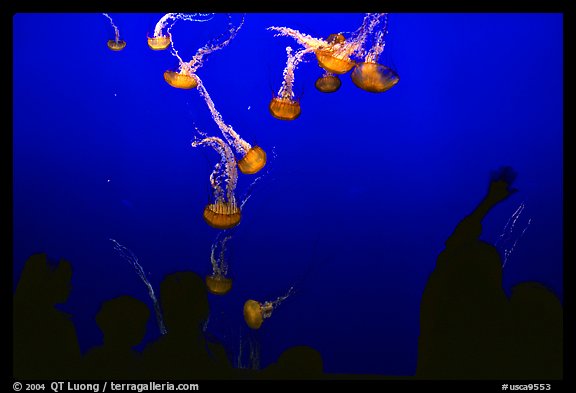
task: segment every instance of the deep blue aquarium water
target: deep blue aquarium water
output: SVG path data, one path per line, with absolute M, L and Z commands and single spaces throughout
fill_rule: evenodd
M 385 48 L 378 61 L 398 72 L 400 83 L 382 94 L 369 93 L 356 87 L 348 75 L 341 75 L 341 90 L 328 95 L 315 90 L 314 81 L 323 74 L 312 54 L 296 69 L 294 91 L 302 106 L 301 116 L 292 122 L 272 118 L 267 105 L 281 86 L 287 46 L 301 48 L 291 37 L 275 37 L 269 26 L 287 26 L 316 37 L 355 30 L 362 22 L 363 14 L 333 14 L 246 14 L 243 27 L 227 47 L 209 55 L 198 72 L 225 122 L 249 142 L 268 151 L 267 173 L 252 189 L 240 223 L 229 242 L 227 258 L 234 284 L 231 292 L 222 297 L 210 296 L 210 317 L 204 329 L 222 342 L 236 365 L 240 347 L 245 355 L 249 343 L 258 345 L 261 368 L 273 363 L 285 349 L 302 344 L 319 350 L 327 373 L 413 375 L 416 367 L 420 302 L 426 282 L 446 241 L 460 220 L 471 212 L 486 192 L 490 171 L 509 164 L 519 174 L 514 185 L 519 191 L 492 211 L 484 221 L 483 240 L 496 243 L 510 220 L 518 222 L 513 233 L 504 233 L 502 255 L 514 245 L 502 273 L 505 291 L 524 281 L 539 281 L 562 299 L 562 162 L 562 61 L 562 14 L 389 14 Z M 115 32 L 106 16 L 95 14 L 16 14 L 13 19 L 14 285 L 18 280 L 26 259 L 35 253 L 46 253 L 51 261 L 68 260 L 73 265 L 72 293 L 61 309 L 72 315 L 83 352 L 100 343 L 102 335 L 93 319 L 103 301 L 127 294 L 153 305 L 146 288 L 130 264 L 113 251 L 112 237 L 136 255 L 156 293 L 165 275 L 189 269 L 203 276 L 211 273 L 210 249 L 219 231 L 206 225 L 201 214 L 211 194 L 209 176 L 219 157 L 211 148 L 190 146 L 198 131 L 223 137 L 197 90 L 177 90 L 164 82 L 163 71 L 177 69 L 178 61 L 169 51 L 151 51 L 146 42 L 162 14 L 110 14 L 127 46 L 113 53 L 106 45 Z M 178 21 L 172 30 L 175 45 L 185 60 L 226 29 L 227 17 L 219 13 L 206 23 Z M 293 285 L 294 291 L 255 332 L 248 329 L 241 313 L 247 298 L 264 302 L 285 295 Z M 238 175 L 237 196 L 245 194 L 256 175 Z M 142 348 L 161 334 L 152 315 Z M 231 16 L 236 24 L 242 15 Z

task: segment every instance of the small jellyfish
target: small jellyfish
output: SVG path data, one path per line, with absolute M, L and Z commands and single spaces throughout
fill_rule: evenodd
M 206 284 L 208 289 L 210 293 L 217 295 L 223 295 L 227 293 L 231 290 L 232 286 L 232 280 L 224 276 L 214 275 L 210 275 L 206 277 Z
M 214 192 L 214 202 L 206 205 L 203 213 L 203 217 L 207 224 L 218 229 L 227 229 L 232 228 L 240 223 L 241 217 L 241 208 L 237 205 L 234 193 L 237 181 L 237 174 L 235 158 L 230 148 L 222 139 L 215 137 L 206 137 L 203 139 L 192 143 L 193 147 L 204 145 L 212 146 L 221 156 L 221 161 L 217 163 L 210 177 L 210 181 Z M 226 190 L 223 189 L 222 183 L 226 183 Z
M 283 82 L 277 96 L 273 97 L 269 105 L 269 110 L 272 116 L 280 120 L 285 120 L 289 121 L 294 120 L 299 117 L 301 110 L 299 101 L 294 98 L 293 88 L 295 77 L 295 71 L 299 63 L 301 62 L 304 55 L 312 51 L 311 49 L 305 49 L 294 53 L 291 47 L 286 47 L 287 59 L 286 66 L 283 72 Z
M 273 117 L 277 118 L 276 119 L 289 121 L 294 120 L 299 117 L 301 110 L 299 101 L 294 100 L 289 98 L 281 97 L 274 97 L 271 101 L 269 105 L 269 110 Z
M 195 14 L 167 13 L 159 20 L 155 27 L 153 37 L 147 37 L 149 47 L 153 50 L 165 50 L 171 43 L 171 35 L 168 31 L 164 35 L 163 30 L 168 26 L 167 30 L 169 30 L 176 20 L 182 20 L 198 22 L 203 22 L 211 20 L 214 14 Z
M 110 49 L 114 51 L 118 51 L 122 50 L 126 46 L 126 42 L 122 40 L 108 40 L 107 45 L 109 48 Z
M 327 71 L 336 74 L 345 74 L 353 68 L 356 63 L 351 56 L 363 56 L 365 51 L 364 46 L 369 36 L 385 14 L 381 13 L 375 14 L 370 13 L 365 15 L 362 25 L 353 33 L 349 39 L 346 39 L 342 33 L 330 34 L 326 40 L 319 39 L 290 28 L 272 26 L 267 29 L 277 31 L 279 36 L 288 36 L 293 38 L 301 45 L 315 53 L 317 59 L 320 66 Z
M 345 42 L 346 40 L 344 35 L 340 33 L 334 33 L 332 34 L 331 34 L 327 37 L 326 42 L 331 45 L 337 44 L 341 44 Z
M 148 37 L 147 38 L 148 44 L 151 49 L 157 51 L 161 50 L 165 50 L 170 45 L 171 41 L 170 35 L 166 35 L 168 36 Z
M 315 87 L 321 92 L 325 93 L 329 93 L 336 92 L 341 87 L 341 82 L 338 76 L 332 74 L 327 71 L 325 74 L 317 79 L 315 83 Z
M 203 215 L 204 220 L 211 226 L 217 229 L 229 229 L 238 225 L 241 219 L 241 211 L 234 201 L 227 201 L 217 200 L 213 203 L 207 204 L 204 210 Z
M 211 252 L 212 274 L 206 276 L 206 284 L 210 293 L 217 295 L 223 295 L 229 292 L 232 287 L 232 279 L 228 277 L 228 265 L 225 258 L 226 248 L 227 242 L 231 239 L 232 235 L 222 235 L 227 232 L 220 232 L 217 237 L 211 248 Z M 217 247 L 220 247 L 220 251 L 217 257 Z
M 126 45 L 126 42 L 120 39 L 119 34 L 120 36 L 119 30 L 115 24 L 114 23 L 112 19 L 107 13 L 103 13 L 104 16 L 109 19 L 110 22 L 115 32 L 115 38 L 112 40 L 108 40 L 107 43 L 108 48 L 114 51 L 119 51 L 123 49 Z
M 238 26 L 233 26 L 230 13 L 228 15 L 228 28 L 223 35 L 212 40 L 202 47 L 198 49 L 194 56 L 189 62 L 185 62 L 179 54 L 174 45 L 174 40 L 170 32 L 173 23 L 167 28 L 167 32 L 171 38 L 170 42 L 172 49 L 171 54 L 178 59 L 179 64 L 178 71 L 166 71 L 164 74 L 164 79 L 170 86 L 183 89 L 191 89 L 197 87 L 196 75 L 196 71 L 202 66 L 206 56 L 227 46 L 236 35 L 241 28 L 244 22 L 244 15 Z M 228 34 L 228 38 L 221 42 L 218 42 L 224 34 Z M 185 14 L 175 14 L 178 15 L 187 15 Z M 194 19 L 184 19 L 187 20 L 196 20 Z
M 234 130 L 232 126 L 225 123 L 221 115 L 215 107 L 215 105 L 201 79 L 196 74 L 194 77 L 198 84 L 197 90 L 205 101 L 211 113 L 213 119 L 220 129 L 228 144 L 234 147 L 238 155 L 242 157 L 238 162 L 238 167 L 243 174 L 254 174 L 258 172 L 265 166 L 267 158 L 265 151 L 261 147 L 252 145 L 240 137 L 240 135 Z
M 265 164 L 267 159 L 265 151 L 260 147 L 255 145 L 248 150 L 246 154 L 243 158 L 239 160 L 237 164 L 241 172 L 245 174 L 254 174 L 258 172 L 263 168 Z
M 168 70 L 164 72 L 164 79 L 170 86 L 181 89 L 192 89 L 198 86 L 197 80 L 192 76 L 186 73 L 181 73 L 174 71 Z
M 292 286 L 287 294 L 278 298 L 273 301 L 267 301 L 263 303 L 250 299 L 245 302 L 243 310 L 243 313 L 246 324 L 252 329 L 259 329 L 265 319 L 269 318 L 271 316 L 272 312 L 276 308 L 293 293 L 294 288 Z

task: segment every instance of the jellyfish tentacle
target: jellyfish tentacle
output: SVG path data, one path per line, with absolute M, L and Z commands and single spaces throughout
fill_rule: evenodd
M 221 115 L 216 108 L 214 103 L 202 81 L 196 74 L 195 78 L 197 82 L 197 89 L 202 97 L 205 101 L 211 113 L 213 119 L 220 129 L 224 137 L 229 144 L 234 147 L 238 154 L 244 156 L 252 147 L 248 142 L 242 139 L 238 133 L 234 130 L 232 126 L 225 123 Z
M 195 73 L 197 69 L 201 67 L 203 63 L 203 58 L 208 55 L 214 52 L 222 49 L 229 45 L 234 38 L 242 27 L 245 19 L 245 17 L 243 14 L 241 22 L 235 27 L 232 23 L 231 16 L 232 15 L 228 14 L 229 21 L 228 24 L 228 28 L 223 34 L 229 33 L 229 35 L 227 39 L 220 43 L 217 43 L 221 37 L 216 38 L 209 42 L 198 50 L 191 60 L 188 62 L 189 72 Z
M 104 16 L 109 19 L 110 22 L 115 32 L 115 41 L 118 42 L 119 42 L 119 35 L 120 35 L 118 27 L 115 24 L 112 18 L 107 13 L 103 13 Z
M 231 148 L 221 139 L 217 137 L 206 137 L 201 140 L 196 140 L 192 142 L 193 148 L 202 145 L 207 145 L 213 148 L 220 154 L 221 160 L 216 165 L 210 177 L 210 181 L 214 192 L 215 203 L 210 203 L 205 207 L 203 215 L 205 221 L 211 226 L 218 229 L 229 229 L 239 224 L 241 217 L 241 209 L 238 207 L 234 193 L 237 181 L 237 176 L 236 162 Z M 222 184 L 225 183 L 225 191 Z
M 115 38 L 112 40 L 108 40 L 107 45 L 112 51 L 119 51 L 123 49 L 126 45 L 126 42 L 120 39 L 120 33 L 118 28 L 109 14 L 105 13 L 102 14 L 110 21 L 115 33 Z
M 163 335 L 167 333 L 159 303 L 155 295 L 154 290 L 147 277 L 142 267 L 139 262 L 138 258 L 131 250 L 124 246 L 114 239 L 110 238 L 109 240 L 113 243 L 114 250 L 123 258 L 132 265 L 139 277 L 145 285 L 147 289 L 149 297 L 151 298 L 154 307 L 157 323 L 160 331 Z

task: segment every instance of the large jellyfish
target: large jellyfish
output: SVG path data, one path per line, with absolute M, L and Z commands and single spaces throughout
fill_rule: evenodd
M 244 21 L 244 16 L 237 27 L 232 24 L 231 15 L 228 13 L 228 29 L 223 35 L 209 42 L 198 50 L 191 60 L 187 62 L 183 60 L 174 46 L 174 41 L 171 37 L 172 55 L 178 59 L 179 64 L 178 71 L 167 70 L 164 74 L 164 78 L 167 83 L 173 87 L 183 89 L 194 89 L 197 85 L 197 80 L 195 76 L 196 71 L 203 65 L 204 58 L 208 55 L 227 46 L 236 35 L 242 26 Z M 218 41 L 226 34 L 228 34 L 228 38 L 221 42 Z
M 395 71 L 388 67 L 377 63 L 378 58 L 383 51 L 385 46 L 385 42 L 384 38 L 387 32 L 387 15 L 384 16 L 384 27 L 376 33 L 373 45 L 366 55 L 363 62 L 359 62 L 355 67 L 351 74 L 351 78 L 356 86 L 368 92 L 380 93 L 388 90 L 397 84 L 399 80 L 399 76 Z
M 316 38 L 291 28 L 274 26 L 267 28 L 278 32 L 277 36 L 288 36 L 293 38 L 306 49 L 308 49 L 316 55 L 319 65 L 327 71 L 336 74 L 344 74 L 351 70 L 354 66 L 356 62 L 350 57 L 355 56 L 363 57 L 365 52 L 364 46 L 369 36 L 385 14 L 380 13 L 374 14 L 369 13 L 365 15 L 362 25 L 348 39 L 341 33 L 337 33 L 329 35 L 326 40 L 320 38 Z
M 330 93 L 335 92 L 341 87 L 341 82 L 337 75 L 333 75 L 335 74 L 325 71 L 323 75 L 317 79 L 315 83 L 315 87 L 321 92 L 326 93 Z
M 126 42 L 120 39 L 120 35 L 118 27 L 115 25 L 112 19 L 107 13 L 103 13 L 104 16 L 109 19 L 110 22 L 115 32 L 115 38 L 112 40 L 108 40 L 107 45 L 111 50 L 115 51 L 119 51 L 123 49 L 126 45 Z
M 228 275 L 228 264 L 225 257 L 227 243 L 232 237 L 227 230 L 219 233 L 211 248 L 211 252 L 212 274 L 206 277 L 206 284 L 210 293 L 217 295 L 223 295 L 229 292 L 232 286 L 232 279 Z M 218 247 L 220 247 L 219 253 L 218 251 Z
M 251 329 L 259 329 L 265 319 L 269 318 L 274 310 L 294 292 L 294 287 L 291 287 L 286 295 L 278 297 L 278 298 L 272 301 L 267 301 L 262 303 L 251 299 L 247 300 L 244 305 L 243 313 L 245 321 Z
M 217 110 L 212 100 L 201 79 L 196 74 L 192 77 L 195 79 L 197 88 L 201 96 L 205 101 L 211 113 L 213 119 L 220 129 L 228 144 L 234 147 L 236 152 L 241 158 L 238 162 L 238 167 L 243 174 L 254 174 L 258 172 L 265 166 L 267 157 L 265 151 L 260 147 L 256 145 L 253 146 L 241 138 L 239 134 L 229 125 L 224 122 L 221 115 Z
M 273 26 L 268 29 L 278 32 L 277 36 L 288 36 L 293 38 L 308 51 L 314 52 L 320 65 L 327 73 L 316 81 L 316 88 L 322 92 L 335 92 L 340 86 L 340 80 L 334 74 L 344 74 L 353 69 L 351 76 L 355 85 L 367 91 L 378 93 L 386 91 L 398 83 L 399 78 L 396 72 L 387 66 L 377 63 L 378 58 L 384 49 L 385 43 L 384 38 L 387 32 L 387 13 L 367 13 L 360 27 L 347 38 L 343 33 L 335 33 L 328 36 L 326 40 L 316 38 L 292 28 Z M 369 37 L 373 37 L 373 45 L 368 51 L 366 48 Z M 383 23 L 383 28 L 377 29 L 379 23 Z M 359 62 L 353 58 L 360 58 Z
M 208 14 L 196 13 L 192 14 L 174 13 L 167 13 L 158 21 L 155 27 L 153 37 L 147 37 L 149 47 L 153 50 L 164 50 L 171 44 L 171 38 L 170 29 L 176 20 L 181 20 L 197 22 L 203 22 L 211 20 L 214 14 Z M 166 34 L 162 31 L 166 29 Z
M 269 110 L 273 117 L 282 120 L 293 120 L 300 116 L 301 110 L 300 103 L 294 99 L 293 87 L 295 76 L 295 71 L 298 65 L 302 60 L 304 55 L 313 51 L 312 49 L 304 49 L 294 53 L 291 47 L 286 47 L 287 59 L 286 66 L 283 73 L 283 82 L 277 96 L 273 97 L 269 105 Z
M 241 217 L 241 210 L 236 201 L 234 193 L 237 182 L 237 170 L 234 155 L 229 146 L 221 139 L 217 137 L 204 137 L 203 139 L 192 142 L 192 146 L 195 147 L 202 145 L 207 145 L 215 149 L 221 155 L 221 160 L 216 165 L 210 177 L 210 181 L 214 192 L 214 202 L 206 205 L 203 213 L 203 217 L 207 224 L 218 229 L 229 229 L 239 224 Z M 221 186 L 225 182 L 225 189 Z

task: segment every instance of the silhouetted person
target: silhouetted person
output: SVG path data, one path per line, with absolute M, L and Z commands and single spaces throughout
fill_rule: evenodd
M 318 351 L 307 346 L 295 346 L 284 351 L 280 356 L 277 362 L 272 364 L 268 367 L 260 372 L 259 378 L 282 379 L 321 379 L 324 377 L 323 370 L 323 363 L 321 355 Z
M 147 375 L 151 378 L 178 379 L 213 379 L 225 377 L 230 374 L 230 366 L 223 350 L 220 345 L 214 342 L 208 343 L 202 333 L 202 324 L 208 318 L 209 308 L 206 287 L 201 277 L 192 272 L 179 272 L 167 276 L 160 285 L 160 299 L 167 333 L 146 347 L 143 353 L 146 364 Z
M 55 308 L 55 304 L 65 303 L 70 293 L 72 272 L 71 265 L 62 259 L 56 267 L 49 266 L 46 254 L 35 254 L 28 259 L 22 272 L 14 297 L 13 344 L 14 377 L 18 379 L 54 379 L 73 378 L 77 375 L 80 358 L 80 352 L 75 329 L 69 315 Z
M 423 295 L 420 313 L 420 329 L 418 362 L 416 376 L 422 378 L 463 379 L 481 379 L 532 378 L 531 371 L 525 367 L 524 359 L 519 358 L 530 341 L 521 337 L 532 337 L 533 341 L 530 345 L 538 346 L 546 342 L 561 340 L 556 328 L 548 327 L 529 328 L 524 310 L 526 304 L 533 306 L 544 303 L 551 304 L 549 294 L 527 301 L 521 297 L 509 303 L 502 287 L 502 261 L 496 248 L 480 240 L 482 221 L 489 211 L 516 191 L 510 188 L 516 175 L 508 166 L 493 174 L 487 194 L 474 211 L 461 221 L 446 243 L 446 248 L 438 257 L 436 267 L 429 279 Z M 550 328 L 555 338 L 547 338 L 541 335 Z M 555 320 L 557 311 L 553 316 L 550 321 Z M 541 318 L 537 314 L 530 318 Z M 562 367 L 556 364 L 550 368 Z M 548 359 L 555 358 L 549 354 Z
M 563 315 L 562 306 L 558 298 L 540 283 L 532 282 L 525 282 L 513 287 L 510 302 L 510 315 L 512 319 L 511 339 L 512 355 L 509 366 L 511 377 L 521 379 L 562 379 L 563 351 Z
M 102 307 L 96 317 L 96 321 L 103 334 L 103 345 L 92 349 L 86 353 L 84 360 L 84 374 L 86 379 L 143 379 L 147 377 L 143 369 L 143 364 L 141 354 L 131 348 L 141 343 L 145 335 L 146 327 L 150 312 L 146 304 L 130 296 L 122 296 L 103 303 Z

